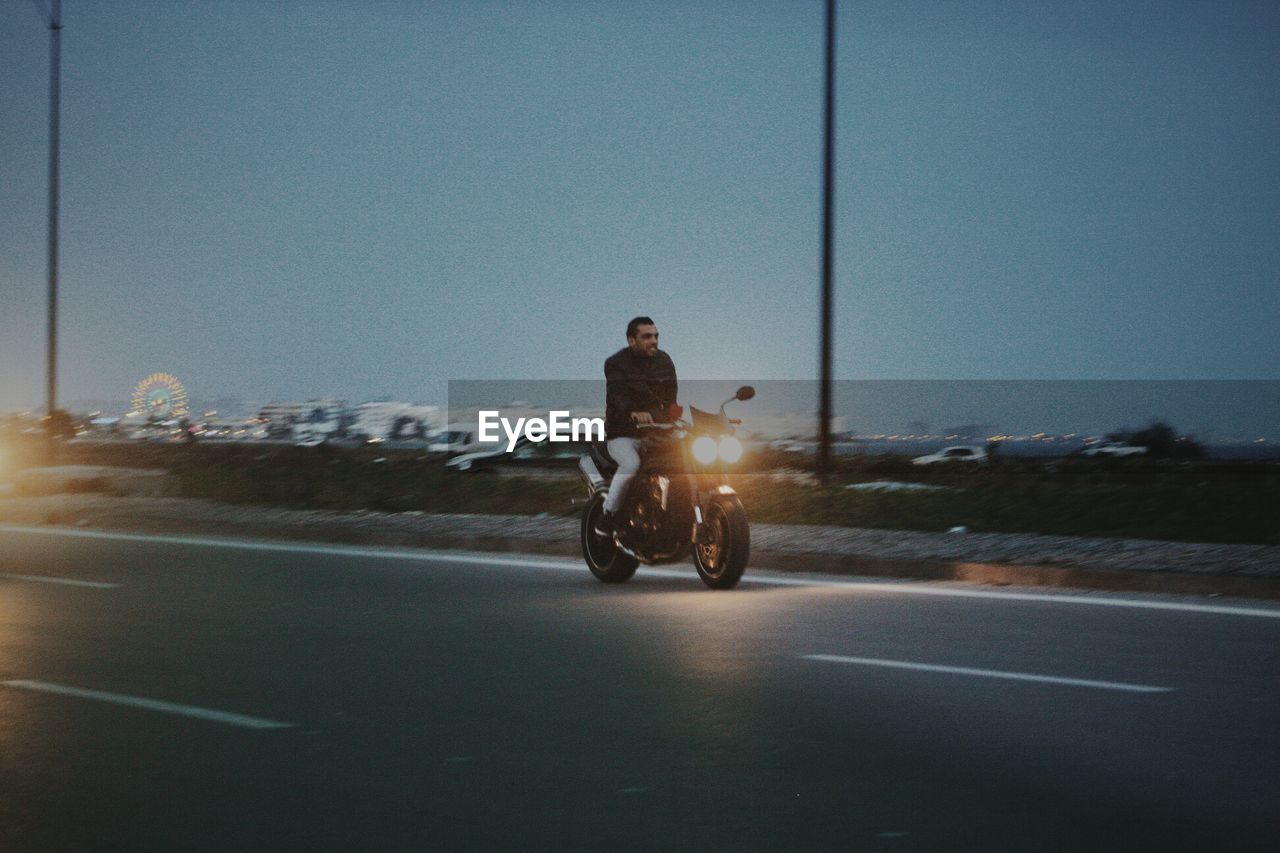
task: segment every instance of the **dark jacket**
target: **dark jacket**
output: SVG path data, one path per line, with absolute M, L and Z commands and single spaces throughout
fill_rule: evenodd
M 624 348 L 605 360 L 604 368 L 607 388 L 606 427 L 606 438 L 635 437 L 639 432 L 630 416 L 631 412 L 644 411 L 650 413 L 656 422 L 668 423 L 672 420 L 669 408 L 677 399 L 677 380 L 675 367 L 670 357 L 659 349 L 653 357 L 638 356 L 629 348 Z

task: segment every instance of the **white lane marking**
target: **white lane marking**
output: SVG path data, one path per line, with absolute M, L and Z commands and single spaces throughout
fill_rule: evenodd
M 846 664 L 871 666 L 919 671 L 1002 679 L 1142 693 L 1160 693 L 1173 692 L 1174 688 L 1061 677 L 1035 674 L 927 664 L 879 659 L 819 654 L 801 656 L 803 659 Z
M 210 709 L 94 690 L 85 689 L 45 682 L 25 680 L 11 680 L 0 683 L 10 687 L 100 701 L 254 729 L 268 729 L 291 728 L 293 724 Z
M 1141 600 L 1121 596 L 1109 597 L 1096 597 L 1068 593 L 1058 594 L 1003 592 L 930 585 L 926 582 L 827 581 L 822 579 L 803 580 L 798 578 L 779 577 L 766 579 L 756 578 L 753 582 L 784 586 L 854 586 L 861 590 L 896 594 L 1053 603 L 1228 615 L 1280 619 L 1280 608 L 1268 608 L 1242 606 L 1208 605 L 1170 601 Z
M 12 574 L 2 573 L 0 578 L 9 578 L 17 580 L 75 586 L 102 589 L 118 588 L 118 584 L 112 583 L 88 581 L 56 577 Z
M 69 528 L 0 525 L 0 533 L 30 534 L 274 552 L 351 556 L 416 562 L 457 563 L 495 567 L 546 569 L 582 574 L 586 569 L 580 560 L 513 557 L 509 554 L 463 553 L 426 549 L 371 548 L 345 545 L 98 531 Z M 787 576 L 755 570 L 744 578 L 743 585 L 786 586 L 808 588 L 836 588 L 862 592 L 968 598 L 1170 611 L 1280 619 L 1280 608 L 1196 604 L 1176 601 L 1143 600 L 1116 595 L 1098 595 L 1027 593 L 970 589 L 935 585 L 922 581 L 878 582 L 850 579 L 833 579 L 811 575 Z M 671 569 L 642 567 L 639 577 L 687 580 L 696 577 L 692 569 Z

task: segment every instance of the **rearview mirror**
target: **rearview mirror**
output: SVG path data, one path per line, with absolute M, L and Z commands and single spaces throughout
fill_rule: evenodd
M 755 395 L 755 390 L 753 387 L 748 385 L 749 386 L 743 386 L 738 389 L 735 396 L 738 401 L 746 401 L 752 399 Z

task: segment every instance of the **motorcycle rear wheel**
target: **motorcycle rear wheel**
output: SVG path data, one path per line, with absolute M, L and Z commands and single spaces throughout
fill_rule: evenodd
M 588 503 L 583 512 L 581 527 L 581 543 L 583 555 L 588 567 L 594 576 L 605 583 L 620 583 L 629 580 L 636 572 L 638 565 L 638 559 L 622 551 L 611 538 L 605 538 L 595 532 L 596 523 L 603 511 L 604 494 L 597 494 Z
M 731 589 L 740 581 L 748 562 L 750 546 L 750 532 L 745 510 L 737 497 L 718 497 L 709 504 L 704 520 L 707 530 L 708 542 L 702 544 L 694 543 L 693 550 L 695 567 L 704 583 L 712 589 Z

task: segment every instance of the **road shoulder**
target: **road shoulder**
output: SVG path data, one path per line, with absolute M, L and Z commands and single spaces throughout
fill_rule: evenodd
M 988 585 L 1133 591 L 1280 600 L 1280 547 L 999 534 L 959 534 L 754 524 L 752 569 L 963 582 Z M 0 525 L 65 527 L 120 531 L 234 536 L 314 542 L 578 556 L 578 519 L 554 516 L 434 515 L 415 513 L 340 512 L 226 505 L 191 499 L 67 494 L 38 497 L 0 498 Z

